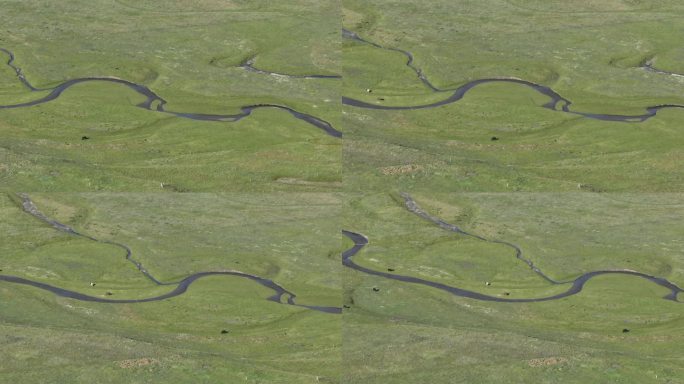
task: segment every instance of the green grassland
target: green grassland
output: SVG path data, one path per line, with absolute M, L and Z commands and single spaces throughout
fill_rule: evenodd
M 662 299 L 668 290 L 637 277 L 617 275 L 595 277 L 576 295 L 554 301 L 530 303 L 494 303 L 458 297 L 430 287 L 395 281 L 346 269 L 345 275 L 345 303 L 351 307 L 343 316 L 343 364 L 346 383 L 483 383 L 502 382 L 576 383 L 599 382 L 634 383 L 682 383 L 682 329 L 684 321 L 682 304 Z M 630 269 L 662 277 L 681 285 L 684 281 L 684 263 L 680 256 L 684 246 L 677 233 L 684 207 L 682 194 L 503 193 L 415 193 L 411 195 L 425 211 L 476 235 L 511 242 L 521 247 L 524 255 L 552 279 L 570 281 L 586 271 L 613 269 Z M 351 196 L 345 209 L 346 228 L 365 234 L 370 244 L 354 258 L 363 267 L 435 281 L 499 297 L 530 298 L 546 296 L 567 290 L 567 285 L 554 286 L 542 279 L 514 255 L 513 249 L 448 232 L 406 210 L 402 199 L 392 192 Z
M 495 83 L 476 86 L 458 103 L 425 110 L 399 111 L 370 110 L 347 106 L 343 110 L 343 125 L 347 133 L 345 145 L 345 169 L 349 169 L 348 188 L 354 191 L 370 188 L 381 191 L 387 184 L 413 188 L 461 191 L 499 191 L 574 190 L 642 192 L 677 192 L 684 186 L 684 180 L 678 165 L 683 159 L 681 127 L 684 110 L 660 110 L 657 116 L 641 123 L 599 121 L 539 107 L 549 99 L 520 84 Z M 648 59 L 661 70 L 682 73 L 682 5 L 675 1 L 577 1 L 573 2 L 483 1 L 434 1 L 427 5 L 403 1 L 343 1 L 344 26 L 368 40 L 388 48 L 404 49 L 413 53 L 414 63 L 437 88 L 453 89 L 469 81 L 484 78 L 518 78 L 548 86 L 572 102 L 571 110 L 582 112 L 639 115 L 649 106 L 672 103 L 684 105 L 682 77 L 652 72 L 639 67 Z M 444 99 L 451 93 L 433 93 L 406 64 L 405 55 L 347 39 L 343 40 L 344 95 L 375 104 L 393 106 L 426 104 Z
M 301 1 L 279 4 L 263 1 L 201 1 L 197 2 L 103 1 L 48 2 L 44 1 L 2 1 L 0 5 L 5 20 L 0 35 L 0 46 L 13 52 L 26 78 L 37 88 L 50 88 L 70 79 L 94 76 L 117 77 L 147 86 L 167 101 L 166 109 L 179 112 L 234 114 L 244 105 L 269 103 L 284 105 L 323 119 L 339 129 L 339 79 L 300 79 L 250 72 L 238 66 L 252 56 L 260 69 L 287 74 L 339 74 L 339 8 L 335 2 Z M 341 179 L 341 141 L 281 110 L 261 109 L 239 122 L 205 122 L 193 121 L 134 107 L 144 98 L 123 85 L 99 82 L 78 84 L 52 102 L 27 108 L 0 110 L 0 182 L 8 190 L 53 191 L 159 191 L 161 182 L 172 186 L 171 191 L 229 191 L 256 190 L 335 191 Z M 47 95 L 47 91 L 31 92 L 20 83 L 12 67 L 0 64 L 0 104 L 13 104 L 32 100 Z M 8 58 L 3 52 L 0 58 L 5 63 Z
M 399 192 L 409 192 L 425 211 L 474 234 L 517 244 L 530 261 L 553 280 L 568 281 L 595 270 L 634 270 L 684 285 L 683 244 L 680 239 L 684 180 L 682 172 L 684 109 L 666 109 L 642 123 L 602 121 L 541 107 L 550 99 L 523 85 L 501 82 L 478 85 L 456 103 L 422 110 L 376 110 L 343 106 L 345 191 L 349 193 L 344 210 L 345 228 L 367 235 L 370 243 L 353 258 L 361 267 L 422 279 L 505 299 L 548 297 L 566 291 L 569 285 L 552 285 L 515 256 L 513 248 L 446 231 L 408 211 Z M 485 78 L 518 78 L 545 86 L 571 101 L 570 111 L 620 115 L 643 115 L 648 107 L 663 104 L 684 104 L 682 54 L 682 3 L 674 1 L 505 1 L 343 1 L 343 27 L 386 49 L 343 38 L 343 96 L 381 106 L 419 106 L 445 100 L 452 92 L 435 92 L 420 80 L 399 49 L 413 53 L 413 64 L 436 88 L 453 90 L 469 82 Z M 345 383 L 684 383 L 682 365 L 683 304 L 663 299 L 669 290 L 635 276 L 603 275 L 590 279 L 580 293 L 558 300 L 527 303 L 486 302 L 460 297 L 429 286 L 406 283 L 347 269 L 344 273 L 345 304 L 350 307 L 343 315 L 343 367 Z M 671 75 L 641 68 L 646 63 Z
M 352 259 L 362 268 L 412 277 L 506 299 L 541 298 L 566 292 L 568 284 L 553 285 L 515 256 L 514 248 L 445 230 L 407 210 L 401 192 L 408 192 L 426 212 L 476 235 L 517 244 L 530 262 L 554 280 L 571 281 L 592 270 L 634 270 L 684 286 L 684 244 L 681 234 L 684 211 L 684 109 L 665 109 L 643 122 L 610 122 L 541 107 L 550 99 L 521 84 L 498 82 L 478 85 L 456 103 L 422 110 L 376 110 L 340 105 L 340 96 L 384 106 L 413 106 L 440 102 L 452 93 L 434 91 L 419 79 L 417 69 L 437 88 L 450 90 L 482 78 L 520 79 L 549 87 L 572 102 L 570 111 L 641 116 L 649 106 L 684 103 L 684 5 L 674 0 L 431 0 L 255 1 L 239 0 L 72 0 L 1 0 L 0 47 L 15 53 L 14 64 L 38 90 L 29 90 L 0 51 L 0 106 L 46 98 L 50 89 L 73 78 L 115 77 L 148 87 L 166 101 L 167 112 L 236 115 L 245 105 L 278 104 L 326 121 L 345 135 L 343 141 L 281 109 L 261 108 L 237 122 L 197 121 L 158 111 L 159 99 L 148 109 L 137 107 L 146 98 L 122 83 L 81 82 L 46 104 L 0 111 L 0 365 L 0 382 L 43 383 L 408 383 L 684 383 L 684 297 L 665 301 L 668 289 L 636 276 L 613 274 L 593 277 L 578 294 L 557 300 L 519 303 L 477 301 L 430 287 L 362 273 L 340 265 L 340 253 L 353 245 L 339 234 L 340 228 L 365 234 L 370 242 Z M 125 249 L 107 241 L 125 244 L 145 270 L 161 282 L 176 282 L 202 271 L 240 272 L 269 279 L 296 295 L 296 305 L 268 300 L 273 291 L 249 279 L 226 275 L 199 278 L 180 296 L 144 303 L 101 303 L 76 300 L 5 280 L 13 276 L 103 299 L 135 300 L 163 295 L 176 286 L 156 284 L 127 259 Z M 41 213 L 99 241 L 63 232 L 23 209 L 21 191 L 27 194 Z M 342 27 L 381 47 L 339 36 Z M 341 316 L 301 306 L 343 307 Z M 411 69 L 399 49 L 413 53 Z M 267 74 L 241 67 L 248 61 Z M 338 78 L 309 78 L 305 75 L 342 75 Z
M 231 276 L 212 276 L 196 281 L 185 294 L 162 301 L 139 304 L 109 304 L 85 302 L 61 297 L 37 288 L 0 282 L 3 348 L 0 366 L 1 381 L 44 382 L 190 382 L 300 383 L 338 382 L 340 371 L 340 316 L 265 300 L 274 292 L 249 280 Z M 340 306 L 340 268 L 338 256 L 343 246 L 338 233 L 339 195 L 319 193 L 221 194 L 95 193 L 67 194 L 35 194 L 30 197 L 44 214 L 95 238 L 123 243 L 132 248 L 134 258 L 159 280 L 169 283 L 199 271 L 236 270 L 268 278 L 296 294 L 298 304 Z M 126 259 L 123 249 L 60 232 L 22 210 L 15 196 L 5 195 L 0 202 L 0 251 L 3 255 L 1 274 L 23 277 L 97 297 L 127 299 L 150 297 L 170 291 L 173 286 L 157 286 L 147 279 Z
M 146 270 L 161 282 L 176 282 L 192 274 L 207 271 L 237 271 L 269 279 L 297 295 L 297 305 L 341 307 L 339 214 L 341 196 L 332 193 L 342 186 L 341 141 L 283 110 L 263 108 L 236 122 L 195 121 L 137 107 L 145 98 L 123 84 L 87 81 L 67 89 L 58 99 L 32 107 L 0 110 L 0 191 L 8 192 L 0 197 L 0 274 L 18 277 L 104 299 L 141 299 L 166 294 L 176 286 L 157 286 L 126 259 L 122 248 L 61 232 L 23 210 L 17 192 L 26 192 L 41 212 L 90 237 L 126 244 Z M 0 1 L 3 24 L 0 46 L 14 53 L 16 66 L 34 87 L 47 90 L 76 77 L 115 77 L 146 86 L 166 101 L 167 111 L 226 115 L 241 113 L 241 107 L 254 104 L 278 104 L 321 119 L 340 130 L 339 79 L 309 79 L 257 73 L 240 67 L 248 58 L 262 71 L 296 75 L 339 75 L 339 4 L 331 1 L 198 1 L 99 0 L 95 1 Z M 338 383 L 340 378 L 341 316 L 309 309 L 266 300 L 273 291 L 248 279 L 227 275 L 204 277 L 194 282 L 184 294 L 162 301 L 128 304 L 95 303 L 60 297 L 36 287 L 0 282 L 0 320 L 0 382 L 45 383 L 191 383 Z M 9 56 L 0 51 L 0 106 L 22 103 L 48 96 L 49 90 L 30 91 L 8 64 Z

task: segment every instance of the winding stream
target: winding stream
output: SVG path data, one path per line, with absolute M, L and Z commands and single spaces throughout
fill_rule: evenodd
M 570 109 L 572 102 L 565 98 L 549 87 L 524 80 L 515 78 L 486 78 L 470 81 L 455 89 L 440 89 L 431 83 L 421 69 L 413 65 L 414 58 L 411 52 L 396 48 L 386 47 L 364 39 L 354 32 L 342 29 L 342 37 L 349 39 L 381 49 L 399 52 L 407 57 L 406 65 L 413 70 L 424 85 L 434 92 L 441 93 L 451 93 L 451 95 L 440 101 L 427 104 L 400 106 L 390 106 L 371 103 L 348 97 L 342 96 L 342 103 L 354 107 L 381 110 L 412 110 L 433 108 L 457 102 L 463 98 L 469 90 L 481 84 L 497 82 L 511 83 L 525 86 L 549 98 L 549 102 L 542 105 L 543 108 L 577 115 L 598 120 L 622 122 L 643 122 L 656 115 L 659 110 L 671 108 L 684 108 L 684 105 L 676 104 L 663 104 L 646 107 L 646 112 L 638 115 L 607 114 L 576 111 Z M 651 67 L 653 71 L 662 72 L 656 70 Z
M 176 285 L 174 289 L 167 293 L 157 296 L 139 299 L 112 299 L 88 295 L 20 277 L 8 275 L 0 275 L 0 281 L 26 285 L 45 290 L 60 296 L 78 300 L 103 303 L 138 303 L 158 301 L 178 296 L 186 292 L 189 286 L 198 279 L 209 276 L 223 275 L 240 277 L 251 280 L 271 290 L 275 293 L 266 299 L 281 304 L 290 305 L 327 313 L 338 314 L 342 312 L 340 307 L 304 305 L 295 303 L 296 295 L 271 280 L 257 276 L 237 271 L 210 271 L 194 273 L 177 282 L 163 283 L 157 279 L 137 261 L 132 258 L 132 250 L 127 246 L 120 243 L 104 240 L 100 240 L 88 235 L 83 234 L 66 225 L 48 217 L 39 211 L 27 194 L 19 194 L 22 201 L 22 208 L 28 213 L 48 224 L 57 230 L 74 236 L 81 237 L 100 243 L 115 245 L 125 250 L 127 260 L 134 264 L 140 272 L 157 285 Z M 283 302 L 283 295 L 288 298 Z
M 423 285 L 442 290 L 458 296 L 484 301 L 507 302 L 537 302 L 555 300 L 580 293 L 587 281 L 596 276 L 612 274 L 619 274 L 640 277 L 671 291 L 663 299 L 679 302 L 678 294 L 684 292 L 680 287 L 666 279 L 630 270 L 599 270 L 585 273 L 571 281 L 556 281 L 545 274 L 528 259 L 524 257 L 521 249 L 516 245 L 505 241 L 493 240 L 467 232 L 456 226 L 431 215 L 422 209 L 408 194 L 402 193 L 406 209 L 410 212 L 446 230 L 483 241 L 505 245 L 514 249 L 516 257 L 527 264 L 532 271 L 553 285 L 570 285 L 566 291 L 550 296 L 534 298 L 508 298 L 489 295 L 421 278 L 374 270 L 355 263 L 352 258 L 368 244 L 368 239 L 361 234 L 345 230 L 341 232 L 354 242 L 353 246 L 342 253 L 342 264 L 346 267 L 368 274 L 404 282 Z M 94 241 L 117 246 L 126 251 L 126 259 L 135 265 L 138 270 L 157 285 L 175 285 L 174 289 L 167 293 L 152 297 L 137 299 L 112 299 L 88 295 L 20 277 L 8 275 L 0 275 L 0 281 L 26 285 L 45 290 L 60 296 L 78 300 L 105 303 L 139 303 L 164 300 L 184 294 L 194 281 L 207 276 L 224 275 L 235 276 L 248 279 L 270 289 L 275 293 L 266 299 L 278 303 L 296 306 L 327 313 L 339 314 L 343 311 L 338 307 L 303 305 L 295 303 L 296 295 L 271 280 L 238 271 L 209 271 L 192 274 L 177 282 L 165 283 L 158 280 L 138 262 L 133 259 L 131 249 L 123 244 L 99 239 L 83 234 L 64 224 L 49 218 L 39 211 L 27 195 L 21 194 L 22 206 L 26 212 L 47 223 L 57 230 Z M 283 295 L 288 298 L 283 302 Z
M 36 88 L 27 80 L 21 69 L 14 64 L 15 58 L 12 52 L 4 48 L 0 48 L 2 52 L 9 56 L 7 63 L 15 72 L 18 78 L 30 91 L 35 92 L 49 91 L 48 95 L 28 102 L 6 105 L 0 105 L 0 109 L 10 109 L 28 107 L 46 103 L 57 99 L 65 90 L 79 83 L 92 82 L 109 82 L 123 85 L 146 97 L 145 101 L 135 106 L 151 111 L 155 111 L 193 120 L 225 122 L 235 122 L 251 115 L 253 110 L 261 108 L 274 108 L 286 111 L 296 118 L 323 130 L 326 134 L 338 138 L 342 138 L 342 133 L 334 128 L 330 123 L 322 119 L 293 109 L 289 107 L 275 104 L 253 104 L 240 107 L 240 113 L 234 114 L 208 114 L 188 112 L 176 112 L 165 109 L 166 101 L 146 86 L 114 77 L 85 77 L 68 80 L 52 88 Z M 152 105 L 156 103 L 156 108 Z
M 545 274 L 528 259 L 524 258 L 521 249 L 512 243 L 496 240 L 492 240 L 476 235 L 471 234 L 452 224 L 430 215 L 420 208 L 416 202 L 407 193 L 402 193 L 405 203 L 406 209 L 410 212 L 437 225 L 443 229 L 483 241 L 505 245 L 515 249 L 516 257 L 524 262 L 537 274 L 553 285 L 570 285 L 566 291 L 555 295 L 535 298 L 508 298 L 489 295 L 421 278 L 374 270 L 355 263 L 351 258 L 368 244 L 368 239 L 361 234 L 345 230 L 341 232 L 354 242 L 354 246 L 343 253 L 342 258 L 343 266 L 368 274 L 409 283 L 424 285 L 445 291 L 458 296 L 484 301 L 505 302 L 538 302 L 555 300 L 574 295 L 580 293 L 587 281 L 594 277 L 602 275 L 617 274 L 640 277 L 671 291 L 662 298 L 681 303 L 678 299 L 678 294 L 684 292 L 680 287 L 666 279 L 630 270 L 599 270 L 585 273 L 571 281 L 560 282 L 552 279 Z

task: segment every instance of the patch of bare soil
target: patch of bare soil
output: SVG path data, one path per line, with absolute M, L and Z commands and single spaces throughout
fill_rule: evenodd
M 562 357 L 550 357 L 546 358 L 540 358 L 528 360 L 528 365 L 532 367 L 549 366 L 564 363 L 568 361 L 566 358 Z
M 138 359 L 130 359 L 124 360 L 117 362 L 117 363 L 120 368 L 127 369 L 137 368 L 151 365 L 155 365 L 159 364 L 159 360 L 152 358 L 140 358 Z
M 341 187 L 342 183 L 337 181 L 333 182 L 324 182 L 303 180 L 294 178 L 279 178 L 275 181 L 282 184 L 297 185 L 315 186 L 334 187 Z
M 406 165 L 396 166 L 392 166 L 380 168 L 381 173 L 384 175 L 409 174 L 421 171 L 425 168 L 420 165 L 408 164 Z

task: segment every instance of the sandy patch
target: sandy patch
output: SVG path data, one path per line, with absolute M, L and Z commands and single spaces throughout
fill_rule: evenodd
M 425 168 L 420 165 L 409 164 L 405 165 L 397 166 L 392 166 L 380 168 L 381 173 L 384 175 L 412 174 L 423 170 Z
M 123 360 L 116 363 L 120 368 L 127 369 L 136 368 L 153 365 L 159 365 L 159 360 L 152 358 L 141 358 L 137 359 L 131 359 Z
M 527 364 L 531 367 L 549 366 L 564 363 L 568 361 L 566 358 L 562 357 L 550 357 L 546 358 L 540 358 L 528 360 Z

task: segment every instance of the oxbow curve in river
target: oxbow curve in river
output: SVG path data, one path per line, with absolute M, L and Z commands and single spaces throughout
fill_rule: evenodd
M 360 272 L 403 282 L 423 285 L 442 290 L 457 296 L 484 301 L 519 303 L 530 302 L 540 302 L 560 299 L 580 293 L 587 282 L 594 277 L 603 275 L 618 274 L 642 278 L 669 290 L 668 294 L 662 298 L 681 303 L 678 299 L 678 294 L 684 292 L 680 287 L 666 279 L 631 270 L 600 270 L 584 273 L 573 280 L 560 282 L 552 279 L 545 274 L 529 260 L 523 257 L 522 250 L 517 246 L 511 243 L 497 240 L 491 240 L 484 237 L 466 232 L 457 226 L 446 222 L 429 214 L 420 208 L 416 202 L 407 194 L 402 193 L 406 209 L 422 218 L 431 222 L 443 229 L 462 235 L 467 236 L 483 241 L 506 245 L 514 249 L 516 257 L 526 263 L 530 269 L 550 283 L 556 285 L 570 285 L 566 291 L 550 296 L 534 298 L 510 298 L 489 295 L 421 278 L 371 269 L 358 264 L 352 258 L 368 244 L 368 238 L 359 233 L 343 230 L 344 235 L 354 242 L 354 246 L 343 253 L 342 258 L 343 265 Z
M 172 290 L 159 296 L 137 299 L 115 299 L 88 295 L 74 291 L 61 288 L 48 284 L 16 276 L 0 274 L 0 281 L 11 283 L 27 285 L 54 293 L 59 296 L 84 301 L 104 303 L 140 303 L 158 301 L 178 296 L 186 292 L 190 285 L 197 280 L 209 276 L 231 276 L 248 279 L 268 288 L 274 292 L 267 300 L 282 304 L 306 308 L 317 311 L 334 314 L 341 313 L 341 307 L 307 305 L 297 304 L 295 300 L 297 296 L 271 280 L 251 274 L 233 270 L 209 271 L 194 273 L 177 282 L 163 283 L 157 279 L 143 267 L 141 263 L 133 259 L 131 249 L 123 244 L 106 240 L 100 240 L 88 235 L 83 234 L 66 225 L 48 217 L 39 211 L 27 194 L 20 194 L 23 210 L 50 225 L 57 230 L 75 236 L 85 238 L 92 241 L 113 245 L 123 249 L 126 253 L 126 259 L 135 265 L 140 272 L 157 285 L 165 285 L 176 286 Z
M 21 69 L 14 63 L 15 58 L 12 52 L 0 47 L 1 52 L 5 53 L 9 58 L 6 64 L 13 69 L 21 82 L 32 92 L 50 92 L 46 95 L 31 101 L 20 103 L 4 105 L 0 105 L 0 109 L 10 109 L 28 107 L 46 103 L 57 99 L 64 91 L 77 84 L 88 82 L 106 82 L 124 85 L 147 99 L 136 106 L 144 109 L 172 115 L 183 118 L 202 121 L 233 122 L 238 121 L 250 115 L 255 109 L 264 108 L 273 108 L 283 110 L 290 113 L 294 117 L 318 128 L 333 137 L 339 138 L 343 135 L 328 122 L 315 116 L 297 111 L 287 106 L 266 103 L 262 104 L 253 104 L 240 107 L 240 113 L 232 114 L 211 114 L 169 111 L 165 107 L 166 101 L 146 86 L 115 77 L 87 77 L 68 80 L 52 88 L 36 88 L 27 80 Z
M 607 114 L 576 111 L 570 109 L 572 102 L 549 87 L 524 80 L 515 78 L 485 78 L 470 81 L 454 89 L 441 89 L 433 85 L 421 69 L 415 66 L 412 53 L 398 48 L 388 48 L 362 38 L 357 34 L 351 31 L 342 29 L 343 37 L 378 48 L 399 52 L 407 57 L 406 65 L 414 71 L 423 84 L 435 92 L 449 94 L 442 100 L 427 104 L 396 106 L 377 104 L 343 96 L 342 103 L 353 107 L 380 110 L 412 110 L 433 108 L 457 102 L 463 98 L 469 91 L 479 85 L 487 83 L 500 82 L 516 84 L 527 87 L 549 98 L 548 102 L 541 106 L 554 111 L 559 111 L 598 120 L 622 122 L 642 122 L 656 115 L 659 110 L 673 108 L 682 109 L 684 105 L 676 104 L 663 104 L 645 107 L 646 112 L 638 115 Z

